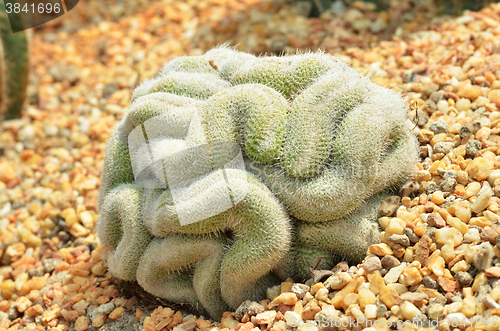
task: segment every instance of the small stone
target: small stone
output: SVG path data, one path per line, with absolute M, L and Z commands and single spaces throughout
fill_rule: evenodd
M 302 316 L 292 311 L 287 311 L 284 315 L 285 321 L 288 327 L 296 327 L 301 323 L 303 322 Z
M 478 193 L 476 198 L 471 205 L 470 208 L 473 212 L 478 213 L 482 211 L 488 207 L 491 203 L 491 199 L 493 195 L 493 192 L 490 186 L 486 185 L 484 185 Z
M 412 320 L 416 317 L 421 314 L 420 310 L 412 303 L 408 301 L 404 301 L 400 304 L 401 314 L 403 318 L 408 320 Z
M 433 193 L 432 194 L 431 201 L 437 205 L 440 205 L 444 203 L 445 201 L 442 191 L 437 191 Z
M 445 244 L 449 241 L 453 242 L 455 245 L 455 247 L 461 244 L 463 240 L 463 236 L 462 235 L 457 229 L 453 228 L 440 228 L 442 229 L 437 229 L 435 232 L 435 239 L 436 243 L 444 245 Z
M 271 287 L 267 288 L 266 292 L 267 298 L 267 299 L 271 301 L 275 298 L 281 294 L 281 289 L 280 285 L 278 285 Z
M 328 289 L 324 288 L 320 288 L 315 295 L 315 297 L 316 299 L 321 301 L 328 302 L 328 296 L 329 292 Z
M 241 320 L 246 313 L 250 316 L 254 316 L 265 311 L 264 307 L 260 304 L 256 302 L 248 300 L 245 300 L 237 309 L 234 315 L 236 320 L 241 321 Z
M 444 275 L 445 262 L 443 258 L 439 255 L 439 251 L 436 251 L 429 257 L 428 262 L 428 267 L 436 276 L 440 277 Z
M 447 154 L 453 150 L 453 146 L 454 147 L 452 142 L 439 142 L 434 145 L 434 149 L 435 153 L 440 153 Z
M 85 316 L 79 316 L 75 323 L 75 331 L 84 331 L 88 330 L 89 324 L 89 318 Z
M 113 321 L 119 318 L 123 313 L 125 309 L 123 308 L 125 307 L 118 307 L 111 312 L 108 317 L 111 321 Z
M 75 223 L 71 226 L 70 231 L 71 235 L 78 238 L 79 237 L 86 237 L 90 234 L 90 230 L 86 228 L 82 225 L 78 223 Z
M 429 99 L 430 100 L 437 104 L 440 101 L 445 99 L 444 95 L 444 91 L 440 90 L 436 91 L 435 91 L 430 94 Z M 443 123 L 445 122 L 437 120 Z
M 412 229 L 406 227 L 403 229 L 403 233 L 410 239 L 410 243 L 413 245 L 417 243 L 420 239 L 420 237 L 415 234 Z
M 42 264 L 45 271 L 45 272 L 50 273 L 56 269 L 57 265 L 58 265 L 63 261 L 59 259 L 48 258 L 43 260 L 42 259 Z
M 371 272 L 373 271 L 382 269 L 382 265 L 380 260 L 378 257 L 374 256 L 375 257 L 370 257 L 365 260 L 363 264 L 364 268 L 367 272 Z M 390 255 L 385 255 L 388 256 Z
M 495 90 L 491 90 L 488 94 L 488 98 L 490 102 L 495 103 L 497 107 L 500 107 L 500 90 L 498 89 L 493 89 Z
M 88 307 L 91 305 L 84 300 L 81 300 L 79 301 L 73 305 L 73 309 L 79 313 L 81 315 L 85 315 Z
M 459 290 L 460 290 L 460 286 L 458 282 L 444 277 L 438 277 L 438 283 L 444 291 L 452 293 L 454 293 Z
M 479 122 L 471 122 L 464 125 L 460 128 L 459 136 L 462 138 L 468 138 L 474 134 L 479 130 L 481 126 Z
M 477 131 L 475 135 L 475 138 L 479 141 L 483 141 L 487 140 L 491 133 L 491 129 L 486 127 L 483 127 Z
M 440 304 L 431 304 L 433 305 L 429 305 L 426 311 L 427 314 L 430 319 L 434 320 L 438 320 L 442 318 L 443 316 L 444 306 Z
M 371 319 L 375 319 L 377 316 L 377 306 L 374 304 L 370 304 L 365 307 L 365 314 L 366 318 Z
M 430 297 L 428 295 L 424 293 L 412 292 L 405 292 L 401 294 L 400 295 L 401 300 L 405 301 L 414 302 L 419 302 L 425 300 L 426 300 Z
M 26 245 L 21 242 L 17 242 L 19 243 L 15 243 L 8 246 L 4 253 L 4 257 L 8 258 L 10 262 L 14 262 L 18 260 L 18 259 L 22 257 L 26 250 Z
M 422 266 L 427 266 L 429 256 L 430 248 L 432 241 L 429 236 L 425 235 L 423 235 L 415 246 L 414 249 L 415 253 L 414 254 L 414 260 L 420 262 Z
M 424 285 L 426 288 L 433 289 L 437 289 L 438 287 L 438 283 L 430 277 L 429 276 L 425 276 L 423 280 Z
M 278 304 L 290 305 L 291 306 L 295 305 L 298 299 L 295 293 L 287 292 L 288 293 L 283 293 L 281 294 L 272 301 L 273 303 Z
M 442 228 L 446 226 L 446 223 L 439 213 L 435 212 L 432 212 L 427 218 L 427 222 L 429 226 L 437 228 Z
M 42 314 L 44 310 L 43 311 L 43 307 L 39 304 L 37 304 L 33 306 L 29 308 L 28 308 L 26 312 L 28 316 L 38 316 Z
M 49 68 L 48 72 L 56 81 L 65 82 L 72 84 L 80 79 L 80 71 L 79 67 L 71 64 L 61 62 Z
M 110 303 L 102 304 L 95 309 L 95 313 L 100 314 L 108 314 L 112 312 L 114 310 L 115 306 L 113 302 L 108 302 Z
M 470 197 L 474 196 L 479 192 L 481 188 L 481 184 L 478 182 L 471 182 L 473 183 L 468 184 L 465 189 L 465 193 L 463 198 L 466 199 L 470 198 Z
M 439 120 L 434 122 L 429 125 L 429 129 L 435 133 L 433 134 L 445 133 L 447 132 L 448 126 L 448 125 L 441 120 Z
M 92 320 L 92 326 L 96 328 L 100 328 L 105 322 L 107 318 L 108 317 L 104 314 L 97 314 Z
M 468 99 L 462 98 L 457 101 L 455 105 L 456 109 L 460 112 L 469 110 L 471 107 L 471 101 Z
M 467 87 L 466 87 L 461 90 L 457 92 L 457 95 L 462 98 L 466 98 L 471 100 L 475 100 L 476 99 L 480 96 L 482 95 L 482 90 L 481 86 L 476 85 L 472 85 Z
M 345 287 L 352 279 L 351 275 L 349 273 L 345 272 L 339 272 L 329 277 L 324 283 L 325 287 L 334 290 L 339 290 Z
M 376 297 L 375 295 L 370 289 L 366 288 L 360 288 L 358 291 L 359 296 L 358 298 L 361 309 L 365 308 L 367 305 L 374 304 L 376 301 Z
M 422 282 L 423 279 L 419 271 L 416 267 L 412 267 L 405 269 L 402 273 L 405 281 L 408 285 L 413 286 L 418 284 Z
M 487 277 L 491 277 L 500 278 L 500 267 L 490 267 L 484 270 Z
M 18 312 L 22 313 L 26 311 L 32 304 L 32 302 L 25 297 L 19 297 L 14 303 L 14 307 L 16 308 Z
M 383 267 L 384 268 L 389 270 L 400 265 L 401 264 L 399 260 L 393 256 L 391 255 L 387 255 L 382 258 L 381 263 Z
M 454 191 L 457 184 L 457 182 L 455 179 L 451 178 L 448 178 L 441 181 L 440 186 L 441 191 L 446 192 L 450 192 L 450 193 Z M 445 204 L 443 204 L 442 208 L 446 208 Z
M 375 244 L 370 246 L 369 248 L 369 252 L 371 253 L 379 256 L 392 255 L 393 253 L 392 249 L 386 244 L 385 243 L 381 243 L 379 244 Z
M 488 160 L 482 157 L 477 157 L 473 160 L 472 160 L 467 168 L 468 173 L 471 178 L 477 181 L 481 181 L 486 180 L 489 176 L 493 168 L 493 163 Z
M 400 205 L 401 197 L 397 196 L 391 196 L 381 202 L 380 212 L 382 216 L 393 216 L 396 212 Z
M 401 300 L 397 291 L 392 288 L 387 286 L 381 290 L 380 297 L 380 301 L 384 303 L 389 309 L 396 305 L 400 304 Z
M 451 271 L 456 274 L 457 273 L 461 271 L 464 272 L 468 271 L 470 269 L 470 265 L 464 260 L 462 260 L 455 263 L 454 264 L 451 268 Z M 453 263 L 451 262 L 448 264 L 450 265 Z
M 298 299 L 301 300 L 304 298 L 305 294 L 309 292 L 310 291 L 310 287 L 306 285 L 298 283 L 294 283 L 291 289 L 291 292 L 296 294 Z
M 350 306 L 354 304 L 358 305 L 359 295 L 355 293 L 348 293 L 344 298 L 341 303 L 342 308 L 345 310 Z
M 276 311 L 267 311 L 260 313 L 255 316 L 255 321 L 259 324 L 265 324 L 270 325 L 274 322 L 276 315 Z
M 221 328 L 235 329 L 236 331 L 238 328 L 238 324 L 240 323 L 234 319 L 233 318 L 231 314 L 230 316 L 226 317 L 222 317 L 221 322 L 219 326 Z M 250 323 L 252 322 L 247 322 Z
M 491 244 L 495 245 L 496 241 L 497 236 L 498 238 L 498 233 L 494 230 L 490 228 L 486 228 L 488 229 L 483 229 L 483 230 L 480 234 L 480 239 L 483 241 L 487 241 Z
M 391 283 L 395 283 L 398 281 L 399 277 L 404 269 L 406 268 L 406 265 L 402 264 L 389 270 L 383 279 L 387 284 Z
M 460 271 L 455 274 L 455 278 L 460 285 L 460 286 L 465 287 L 469 286 L 472 283 L 473 279 L 471 275 L 468 272 Z
M 92 273 L 98 276 L 102 276 L 106 273 L 107 269 L 106 265 L 104 261 L 100 261 L 92 267 L 91 272 L 92 270 Z
M 483 303 L 487 309 L 496 309 L 500 308 L 500 305 L 496 302 L 488 295 L 484 297 L 482 301 Z
M 419 131 L 418 138 L 419 136 L 419 141 L 423 143 L 429 143 L 432 139 L 434 137 L 434 133 L 431 131 L 426 129 L 422 129 Z
M 402 235 L 392 234 L 389 239 L 394 242 L 401 245 L 406 247 L 410 245 L 410 241 L 408 237 L 405 235 L 404 234 Z

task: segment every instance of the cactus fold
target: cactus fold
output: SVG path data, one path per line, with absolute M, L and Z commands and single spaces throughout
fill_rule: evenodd
M 178 58 L 166 64 L 158 75 L 135 89 L 130 109 L 110 139 L 106 155 L 99 199 L 100 220 L 96 229 L 103 244 L 112 249 L 109 264 L 111 273 L 118 278 L 137 281 L 147 291 L 174 302 L 184 302 L 206 309 L 212 317 L 220 317 L 225 308 L 235 308 L 246 299 L 260 299 L 267 287 L 286 277 L 303 277 L 321 256 L 321 267 L 331 268 L 336 256 L 360 261 L 369 245 L 378 241 L 379 233 L 376 217 L 386 189 L 407 179 L 418 159 L 416 138 L 411 134 L 404 102 L 397 93 L 374 84 L 331 56 L 320 52 L 279 57 L 256 57 L 221 46 L 201 56 Z
M 28 52 L 29 41 L 26 32 L 22 31 L 14 34 L 11 29 L 4 2 L 0 2 L 0 120 L 3 118 L 8 119 L 19 118 L 26 98 L 26 90 L 28 82 L 29 59 Z M 13 13 L 11 15 L 17 17 L 17 21 L 21 23 L 20 15 Z

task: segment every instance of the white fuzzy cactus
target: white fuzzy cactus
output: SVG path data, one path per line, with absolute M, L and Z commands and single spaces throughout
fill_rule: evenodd
M 416 138 L 411 135 L 404 102 L 397 93 L 374 84 L 331 56 L 319 52 L 280 57 L 258 57 L 222 47 L 201 56 L 178 58 L 166 64 L 158 76 L 142 84 L 134 92 L 132 105 L 110 140 L 106 156 L 99 200 L 100 218 L 98 232 L 101 242 L 112 249 L 109 264 L 111 273 L 118 278 L 137 281 L 146 291 L 174 302 L 185 302 L 206 309 L 212 317 L 219 317 L 226 308 L 235 308 L 246 299 L 258 299 L 277 278 L 303 276 L 320 256 L 324 268 L 331 267 L 335 254 L 359 261 L 369 245 L 378 240 L 379 232 L 375 218 L 385 189 L 405 180 L 410 174 L 418 158 Z

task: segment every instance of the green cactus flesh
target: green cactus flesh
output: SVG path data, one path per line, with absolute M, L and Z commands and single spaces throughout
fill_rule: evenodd
M 5 6 L 2 0 L 0 3 L 0 118 L 11 119 L 20 117 L 26 96 L 26 89 L 28 82 L 29 59 L 28 56 L 28 40 L 25 31 L 12 33 L 10 26 L 9 19 L 6 13 Z
M 337 255 L 352 261 L 361 260 L 369 245 L 378 241 L 379 233 L 376 218 L 384 190 L 403 181 L 409 176 L 418 158 L 416 139 L 410 132 L 404 101 L 397 93 L 374 84 L 331 56 L 321 53 L 261 58 L 221 46 L 201 56 L 178 58 L 165 65 L 158 76 L 142 84 L 134 92 L 132 105 L 110 140 L 106 155 L 99 199 L 100 218 L 97 230 L 102 243 L 112 249 L 109 262 L 111 273 L 118 278 L 136 281 L 149 292 L 175 302 L 184 302 L 207 310 L 212 317 L 220 317 L 225 308 L 235 308 L 246 299 L 262 297 L 266 288 L 281 278 L 306 276 L 308 269 L 321 257 L 320 267 L 331 268 Z

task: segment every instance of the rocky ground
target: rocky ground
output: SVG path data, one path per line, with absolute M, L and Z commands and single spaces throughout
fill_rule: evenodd
M 302 331 L 345 329 L 387 329 L 389 324 L 399 328 L 397 321 L 414 321 L 410 328 L 497 330 L 500 323 L 500 218 L 500 5 L 493 5 L 479 12 L 467 12 L 458 18 L 434 17 L 429 12 L 412 10 L 408 1 L 402 1 L 385 12 L 376 13 L 370 4 L 359 2 L 348 8 L 336 7 L 317 18 L 303 17 L 309 8 L 303 1 L 293 5 L 255 0 L 159 1 L 147 7 L 143 2 L 132 9 L 122 2 L 103 9 L 96 0 L 82 3 L 69 14 L 35 32 L 31 51 L 32 73 L 27 111 L 21 120 L 4 122 L 0 135 L 0 330 L 173 330 L 177 331 L 235 329 L 245 331 L 296 329 Z M 234 313 L 227 312 L 221 321 L 211 321 L 178 305 L 168 305 L 142 292 L 138 286 L 122 285 L 106 273 L 106 252 L 99 246 L 93 228 L 98 218 L 96 203 L 107 140 L 128 107 L 133 87 L 158 71 L 162 63 L 182 54 L 198 55 L 225 41 L 251 53 L 275 53 L 322 49 L 334 54 L 379 84 L 395 89 L 406 95 L 423 157 L 410 184 L 401 189 L 401 195 L 385 202 L 379 223 L 384 230 L 380 244 L 371 246 L 363 263 L 352 267 L 342 262 L 331 271 L 315 271 L 304 285 L 288 281 L 268 290 L 268 297 L 259 303 L 247 303 Z M 367 323 L 351 324 L 354 319 L 367 318 Z M 311 322 L 330 320 L 326 325 Z

